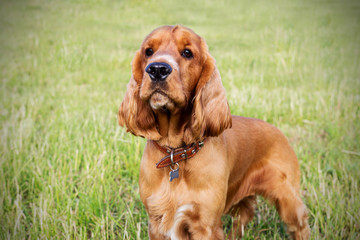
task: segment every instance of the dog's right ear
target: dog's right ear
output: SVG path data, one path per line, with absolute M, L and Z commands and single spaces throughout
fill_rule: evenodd
M 158 132 L 154 114 L 150 106 L 145 102 L 140 99 L 140 88 L 142 80 L 143 75 L 143 71 L 141 67 L 141 62 L 140 51 L 137 51 L 134 58 L 132 62 L 132 75 L 130 80 L 127 86 L 127 91 L 125 95 L 124 99 L 120 106 L 118 113 L 118 119 L 119 125 L 126 128 L 129 133 L 130 131 L 133 135 L 144 137 L 151 140 L 159 140 L 161 137 L 160 133 Z

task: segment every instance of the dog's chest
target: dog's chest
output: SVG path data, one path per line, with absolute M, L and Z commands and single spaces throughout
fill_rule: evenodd
M 181 178 L 175 179 L 171 182 L 169 180 L 166 175 L 166 177 L 158 188 L 151 188 L 153 189 L 150 196 L 147 197 L 144 203 L 147 207 L 148 212 L 152 225 L 157 225 L 157 228 L 165 235 L 172 227 L 174 223 L 175 215 L 178 208 L 187 203 L 192 201 L 189 195 L 189 189 Z

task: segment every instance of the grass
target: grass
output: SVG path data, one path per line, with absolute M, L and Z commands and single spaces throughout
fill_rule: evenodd
M 0 239 L 147 239 L 147 216 L 138 194 L 138 171 L 145 140 L 131 136 L 117 125 L 116 114 L 125 92 L 125 87 L 130 77 L 130 63 L 143 38 L 155 27 L 166 24 L 183 24 L 193 29 L 207 40 L 212 55 L 216 58 L 233 114 L 263 119 L 280 128 L 288 137 L 301 162 L 303 198 L 309 209 L 312 239 L 360 239 L 360 233 L 360 123 L 360 50 L 360 3 L 355 1 L 193 1 L 185 0 L 177 3 L 165 1 L 110 1 L 94 0 L 86 1 L 0 0 L 0 70 L 1 74 L 0 117 Z M 274 209 L 259 199 L 256 217 L 250 224 L 244 239 L 280 239 L 286 237 L 285 229 Z

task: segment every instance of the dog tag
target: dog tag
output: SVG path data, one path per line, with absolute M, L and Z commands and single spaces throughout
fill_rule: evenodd
M 178 168 L 174 170 L 171 170 L 169 173 L 170 178 L 169 179 L 171 183 L 173 179 L 179 178 L 179 168 Z

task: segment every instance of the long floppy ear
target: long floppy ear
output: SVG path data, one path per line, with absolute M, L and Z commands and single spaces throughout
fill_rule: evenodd
M 118 121 L 120 126 L 126 127 L 128 131 L 137 136 L 141 136 L 153 140 L 159 140 L 161 136 L 158 131 L 156 126 L 155 117 L 149 105 L 140 99 L 140 85 L 141 85 L 143 70 L 142 72 L 141 65 L 140 52 L 138 51 L 135 56 L 132 62 L 132 75 L 130 81 L 127 86 L 127 91 L 125 95 L 124 99 L 120 106 L 118 113 Z
M 209 53 L 204 64 L 200 78 L 196 87 L 192 113 L 191 123 L 185 131 L 184 140 L 187 143 L 201 140 L 206 137 L 217 136 L 223 132 L 226 128 L 231 128 L 232 124 L 232 119 L 228 103 L 226 97 L 226 93 L 221 81 L 220 74 L 216 66 L 215 61 Z

